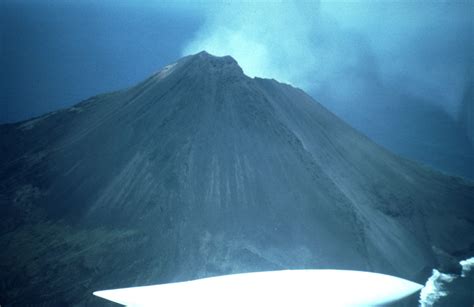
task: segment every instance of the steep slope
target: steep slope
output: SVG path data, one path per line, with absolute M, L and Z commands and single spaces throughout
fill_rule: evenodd
M 474 79 L 472 79 L 467 82 L 466 88 L 464 92 L 463 99 L 461 107 L 460 115 L 460 124 L 464 127 L 466 134 L 470 141 L 474 149 Z
M 473 109 L 469 110 L 472 99 L 468 99 L 469 89 L 474 88 L 473 86 L 466 86 L 464 105 L 459 113 L 460 118 L 456 118 L 446 112 L 443 108 L 432 101 L 425 101 L 419 97 L 403 93 L 387 89 L 384 94 L 378 93 L 374 101 L 378 103 L 371 103 L 362 97 L 355 97 L 349 103 L 350 108 L 343 107 L 331 109 L 331 100 L 325 100 L 327 107 L 353 127 L 365 134 L 372 140 L 388 149 L 388 150 L 401 156 L 421 163 L 447 174 L 464 177 L 470 180 L 474 180 L 474 144 L 469 138 L 469 133 L 474 133 L 474 127 L 468 125 L 469 119 L 474 116 Z
M 247 78 L 232 57 L 215 57 L 204 52 L 179 60 L 131 89 L 94 97 L 71 108 L 18 124 L 0 126 L 0 213 L 2 217 L 0 241 L 0 303 L 5 304 L 52 304 L 99 303 L 89 294 L 94 290 L 182 280 L 225 273 L 288 268 L 315 268 L 358 269 L 392 274 L 420 282 L 428 276 L 432 267 L 451 263 L 474 253 L 474 184 L 458 178 L 445 176 L 393 155 L 355 131 L 300 90 L 273 80 Z

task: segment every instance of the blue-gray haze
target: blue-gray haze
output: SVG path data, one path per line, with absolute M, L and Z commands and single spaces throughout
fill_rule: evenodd
M 72 107 L 24 122 L 0 126 L 0 251 L 0 301 L 8 306 L 95 306 L 99 299 L 90 294 L 96 290 L 174 282 L 209 276 L 267 270 L 321 268 L 360 270 L 389 274 L 424 284 L 434 267 L 443 272 L 459 274 L 459 261 L 472 256 L 474 244 L 474 182 L 442 174 L 392 154 L 353 129 L 300 89 L 269 79 L 247 77 L 232 56 L 217 57 L 201 52 L 183 58 L 129 89 L 96 96 Z M 463 303 L 448 306 L 471 305 Z
M 13 122 L 71 105 L 93 95 L 133 85 L 161 67 L 184 55 L 205 49 L 216 55 L 232 54 L 248 75 L 274 78 L 302 88 L 331 110 L 377 142 L 402 155 L 431 165 L 448 172 L 474 177 L 472 74 L 473 52 L 473 1 L 334 2 L 330 1 L 237 3 L 209 1 L 196 2 L 190 1 L 167 2 L 159 1 L 21 1 L 3 0 L 0 9 L 1 57 L 0 122 Z

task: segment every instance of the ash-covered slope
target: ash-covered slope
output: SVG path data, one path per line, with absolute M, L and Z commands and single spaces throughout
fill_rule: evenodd
M 434 266 L 447 266 L 474 253 L 474 184 L 458 178 L 445 176 L 393 155 L 355 131 L 300 90 L 273 80 L 246 77 L 232 57 L 215 57 L 203 52 L 181 59 L 131 89 L 94 97 L 73 107 L 22 123 L 0 126 L 0 214 L 2 218 L 0 240 L 0 301 L 1 305 L 99 303 L 90 294 L 94 290 L 168 282 L 233 272 L 294 268 L 358 269 L 387 273 L 423 283 Z
M 467 82 L 466 88 L 464 92 L 463 99 L 461 107 L 461 116 L 460 121 L 465 130 L 466 134 L 470 141 L 474 149 L 474 78 L 470 78 L 472 79 Z

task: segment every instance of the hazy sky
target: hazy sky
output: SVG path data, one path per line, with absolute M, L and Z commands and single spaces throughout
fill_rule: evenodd
M 459 128 L 461 104 L 473 78 L 473 29 L 474 1 L 270 1 L 247 1 L 236 4 L 232 1 L 144 1 L 3 0 L 0 5 L 1 55 L 1 95 L 0 122 L 11 122 L 24 119 L 76 103 L 92 95 L 133 85 L 160 68 L 182 56 L 204 50 L 216 55 L 232 55 L 248 75 L 273 78 L 302 88 L 345 120 L 377 141 L 403 154 L 416 156 L 410 143 L 418 145 L 416 151 L 421 155 L 429 145 L 433 152 L 462 147 L 462 155 L 472 160 L 472 149 L 466 145 L 466 132 Z M 420 142 L 427 143 L 425 147 L 419 147 Z
M 264 3 L 230 4 L 213 5 L 204 10 L 205 22 L 191 41 L 187 43 L 184 53 L 194 53 L 203 49 L 219 55 L 233 54 L 249 75 L 270 77 L 296 85 L 319 96 L 327 95 L 332 98 L 330 104 L 338 104 L 338 108 L 353 108 L 346 103 L 361 91 L 371 92 L 383 89 L 397 88 L 430 101 L 440 106 L 452 116 L 457 117 L 468 72 L 467 68 L 473 61 L 473 2 L 408 1 L 402 2 L 378 1 L 338 2 L 332 1 L 312 2 L 283 1 L 269 6 Z
M 370 100 L 382 92 L 397 89 L 422 98 L 440 106 L 453 117 L 458 116 L 461 97 L 469 75 L 468 68 L 473 62 L 473 27 L 474 5 L 472 1 L 360 1 L 356 2 L 314 1 L 278 1 L 233 3 L 226 1 L 67 1 L 34 1 L 2 0 L 1 19 L 1 59 L 2 107 L 0 121 L 14 121 L 73 103 L 88 96 L 133 84 L 160 67 L 182 55 L 205 50 L 218 55 L 233 54 L 248 75 L 274 78 L 303 88 L 332 106 L 336 111 L 354 107 L 346 102 L 360 95 Z
M 2 0 L 0 12 L 1 50 L 0 67 L 1 94 L 0 123 L 21 120 L 76 103 L 93 95 L 130 86 L 148 76 L 166 64 L 179 58 L 184 42 L 190 40 L 193 34 L 203 21 L 201 16 L 161 9 L 153 5 L 144 6 L 130 2 L 110 1 L 71 1 L 55 0 L 36 1 Z

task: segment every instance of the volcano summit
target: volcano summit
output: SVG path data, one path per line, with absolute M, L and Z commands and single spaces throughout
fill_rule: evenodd
M 230 273 L 286 269 L 352 269 L 384 273 L 423 283 L 431 273 L 433 267 L 447 267 L 474 254 L 474 182 L 445 175 L 390 153 L 353 129 L 299 89 L 273 80 L 247 77 L 232 57 L 216 57 L 202 52 L 177 61 L 132 88 L 93 97 L 72 107 L 23 122 L 0 126 L 0 251 L 0 303 L 8 305 L 68 305 L 100 302 L 90 294 L 96 290 L 171 282 Z

